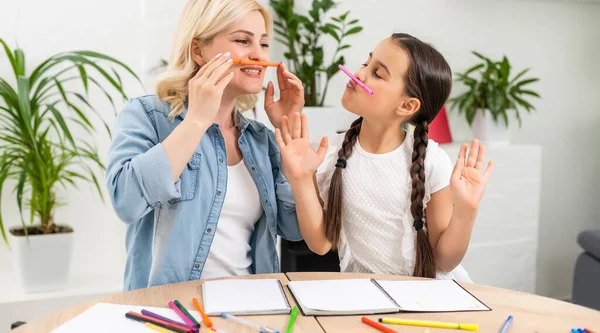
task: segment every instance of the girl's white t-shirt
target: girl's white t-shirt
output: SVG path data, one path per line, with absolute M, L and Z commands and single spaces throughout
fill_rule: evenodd
M 416 253 L 415 248 L 416 233 L 410 208 L 411 203 L 410 196 L 412 185 L 409 171 L 414 139 L 411 133 L 407 133 L 404 142 L 395 150 L 384 154 L 373 154 L 363 150 L 358 139 L 354 146 L 352 154 L 347 160 L 347 167 L 343 169 L 342 224 L 341 240 L 338 249 L 341 271 L 402 275 L 409 276 L 413 274 Z M 425 194 L 423 202 L 425 208 L 432 194 L 448 186 L 453 166 L 447 153 L 433 140 L 429 140 L 426 152 L 425 165 Z M 324 161 L 317 171 L 317 180 L 320 194 L 327 210 L 327 201 L 331 180 L 338 157 L 338 152 L 343 142 L 345 133 L 330 138 L 328 150 Z M 438 272 L 438 278 L 454 278 L 460 281 L 470 282 L 467 272 L 459 265 L 455 270 L 449 273 Z

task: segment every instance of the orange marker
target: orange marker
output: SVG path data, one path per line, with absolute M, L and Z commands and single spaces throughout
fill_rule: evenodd
M 388 333 L 397 333 L 399 332 L 384 326 L 365 317 L 362 317 L 361 320 L 362 322 L 371 326 L 376 329 L 380 330 L 381 332 Z
M 280 63 L 272 62 L 253 61 L 251 60 L 244 60 L 236 58 L 232 58 L 233 63 L 235 64 L 250 65 L 254 65 L 266 67 L 278 67 Z
M 195 307 L 200 313 L 202 317 L 204 323 L 210 328 L 212 328 L 213 325 L 212 322 L 203 310 L 199 302 L 196 298 L 193 298 L 193 303 Z

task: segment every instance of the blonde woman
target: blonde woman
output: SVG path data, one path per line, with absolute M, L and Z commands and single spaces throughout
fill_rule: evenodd
M 168 69 L 158 78 L 156 94 L 130 100 L 118 116 L 114 125 L 113 141 L 110 147 L 106 181 L 113 206 L 119 216 L 127 225 L 126 243 L 127 255 L 124 290 L 130 290 L 168 283 L 212 277 L 279 272 L 276 250 L 276 238 L 278 234 L 289 240 L 300 240 L 295 205 L 290 185 L 280 171 L 280 154 L 272 132 L 262 124 L 244 117 L 240 112 L 253 107 L 261 90 L 266 68 L 231 64 L 231 57 L 263 61 L 269 60 L 271 20 L 266 9 L 253 0 L 189 0 L 183 11 L 176 34 Z M 282 65 L 277 70 L 281 98 L 275 103 L 273 99 L 274 87 L 270 81 L 266 92 L 265 108 L 272 124 L 280 128 L 281 117 L 301 110 L 304 104 L 302 83 Z

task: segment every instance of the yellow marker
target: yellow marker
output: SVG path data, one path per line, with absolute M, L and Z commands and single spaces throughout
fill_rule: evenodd
M 167 329 L 153 324 L 148 322 L 145 325 L 149 328 L 155 331 L 162 333 L 172 333 L 173 331 Z
M 453 323 L 443 322 L 427 321 L 406 319 L 394 318 L 380 318 L 379 322 L 388 324 L 405 325 L 412 326 L 431 327 L 438 328 L 459 329 L 471 331 L 478 331 L 479 329 L 478 324 L 467 324 Z

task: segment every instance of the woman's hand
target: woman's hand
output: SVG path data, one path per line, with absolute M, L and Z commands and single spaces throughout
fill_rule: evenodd
M 460 149 L 457 161 L 451 176 L 450 184 L 455 204 L 465 207 L 477 209 L 484 192 L 487 182 L 493 170 L 494 162 L 490 160 L 484 172 L 483 166 L 485 155 L 485 146 L 479 144 L 478 140 L 474 139 L 471 143 L 471 148 L 465 161 L 467 148 L 467 144 L 463 144 Z
M 299 180 L 307 179 L 312 182 L 312 178 L 319 166 L 324 160 L 328 145 L 327 141 L 327 137 L 322 138 L 320 145 L 317 151 L 313 151 L 310 145 L 306 115 L 295 112 L 293 116 L 291 135 L 287 116 L 282 116 L 282 128 L 275 130 L 276 139 L 281 153 L 282 161 L 282 171 L 284 175 L 290 183 Z
M 229 71 L 232 63 L 229 51 L 223 55 L 218 55 L 200 68 L 194 77 L 188 82 L 188 109 L 185 120 L 207 128 L 212 124 L 219 110 L 224 89 L 230 82 L 234 75 L 233 71 Z
M 265 101 L 264 106 L 270 122 L 276 128 L 281 128 L 283 115 L 289 118 L 296 112 L 300 112 L 301 113 L 304 106 L 304 90 L 302 82 L 293 74 L 286 69 L 285 65 L 282 63 L 278 66 L 277 71 L 278 84 L 280 91 L 280 98 L 276 103 L 274 100 L 274 86 L 272 82 L 269 82 L 265 93 Z

